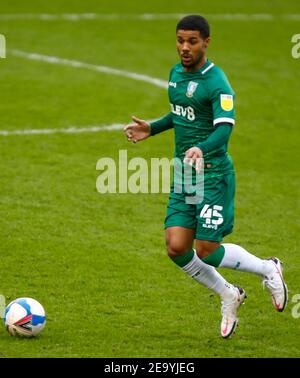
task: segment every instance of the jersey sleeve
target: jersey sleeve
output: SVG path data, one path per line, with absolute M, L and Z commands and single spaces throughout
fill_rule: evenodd
M 228 143 L 232 130 L 232 125 L 227 123 L 220 123 L 222 124 L 218 124 L 214 131 L 210 134 L 206 140 L 197 144 L 196 147 L 200 148 L 204 154 L 210 153 L 212 151 L 216 150 L 224 145 Z
M 234 126 L 235 122 L 234 99 L 235 94 L 227 78 L 224 73 L 220 70 L 214 79 L 209 85 L 209 91 L 210 99 L 212 104 L 213 116 L 213 125 L 216 126 L 221 123 L 228 123 Z
M 153 136 L 157 134 L 167 130 L 171 128 L 173 128 L 172 115 L 172 113 L 171 112 L 166 115 L 158 120 L 154 121 L 150 123 L 151 136 Z

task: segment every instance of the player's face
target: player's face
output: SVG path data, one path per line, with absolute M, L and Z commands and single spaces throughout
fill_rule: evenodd
M 177 30 L 177 49 L 180 56 L 182 65 L 188 70 L 193 70 L 199 68 L 203 65 L 207 47 L 210 41 L 210 37 L 206 38 L 202 38 L 199 31 L 187 30 Z

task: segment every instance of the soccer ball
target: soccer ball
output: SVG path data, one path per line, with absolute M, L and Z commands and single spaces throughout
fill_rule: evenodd
M 44 308 L 39 302 L 34 299 L 30 298 L 18 298 L 10 303 L 6 308 L 4 318 L 5 326 L 7 330 L 12 336 L 33 337 L 39 335 L 45 326 L 46 321 L 45 312 Z

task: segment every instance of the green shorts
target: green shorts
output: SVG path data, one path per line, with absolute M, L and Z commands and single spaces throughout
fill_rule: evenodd
M 165 228 L 174 226 L 178 226 L 195 229 L 195 238 L 201 240 L 206 240 L 220 242 L 224 237 L 232 232 L 234 221 L 234 205 L 235 183 L 235 176 L 234 171 L 226 174 L 214 177 L 205 178 L 204 185 L 204 194 L 203 201 L 197 204 L 187 204 L 185 200 L 187 194 L 181 193 L 174 193 L 174 187 L 172 184 L 165 221 Z

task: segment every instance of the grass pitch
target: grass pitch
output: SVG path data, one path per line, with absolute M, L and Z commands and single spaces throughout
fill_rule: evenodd
M 96 189 L 96 163 L 102 156 L 117 158 L 120 149 L 128 149 L 128 157 L 173 157 L 173 134 L 169 131 L 137 145 L 128 144 L 121 131 L 105 131 L 93 134 L 0 135 L 0 231 L 0 291 L 8 301 L 21 296 L 31 296 L 43 304 L 47 313 L 47 325 L 39 339 L 25 340 L 10 337 L 4 327 L 0 328 L 0 356 L 5 357 L 300 357 L 299 327 L 300 319 L 292 316 L 293 302 L 282 315 L 273 310 L 268 293 L 262 290 L 260 279 L 250 274 L 221 270 L 227 279 L 244 287 L 249 297 L 240 312 L 240 325 L 233 339 L 223 341 L 219 335 L 220 307 L 218 298 L 183 274 L 165 255 L 163 223 L 168 194 L 99 194 Z M 153 1 L 141 4 L 138 0 L 125 2 L 84 1 L 13 1 L 1 5 L 0 31 L 7 39 L 7 59 L 0 59 L 1 115 L 0 130 L 48 129 L 128 123 L 131 113 L 146 119 L 159 117 L 169 111 L 166 91 L 149 84 L 123 77 L 16 57 L 9 52 L 15 49 L 121 69 L 167 80 L 170 68 L 178 60 L 175 47 L 175 19 L 153 20 L 127 19 L 124 15 L 176 13 L 199 13 L 207 16 L 211 24 L 213 40 L 207 56 L 226 72 L 236 93 L 237 124 L 230 142 L 230 152 L 234 160 L 237 174 L 236 219 L 234 233 L 225 240 L 239 244 L 260 257 L 278 256 L 285 262 L 284 271 L 291 298 L 300 291 L 299 264 L 299 97 L 300 61 L 291 57 L 291 36 L 300 32 L 298 21 L 284 15 L 300 14 L 300 5 L 293 1 L 280 2 L 252 1 L 250 5 L 237 1 L 215 1 L 208 5 L 205 1 Z M 4 19 L 1 14 L 70 14 L 89 13 L 123 15 L 120 19 L 78 20 Z M 232 14 L 247 15 L 234 20 Z

